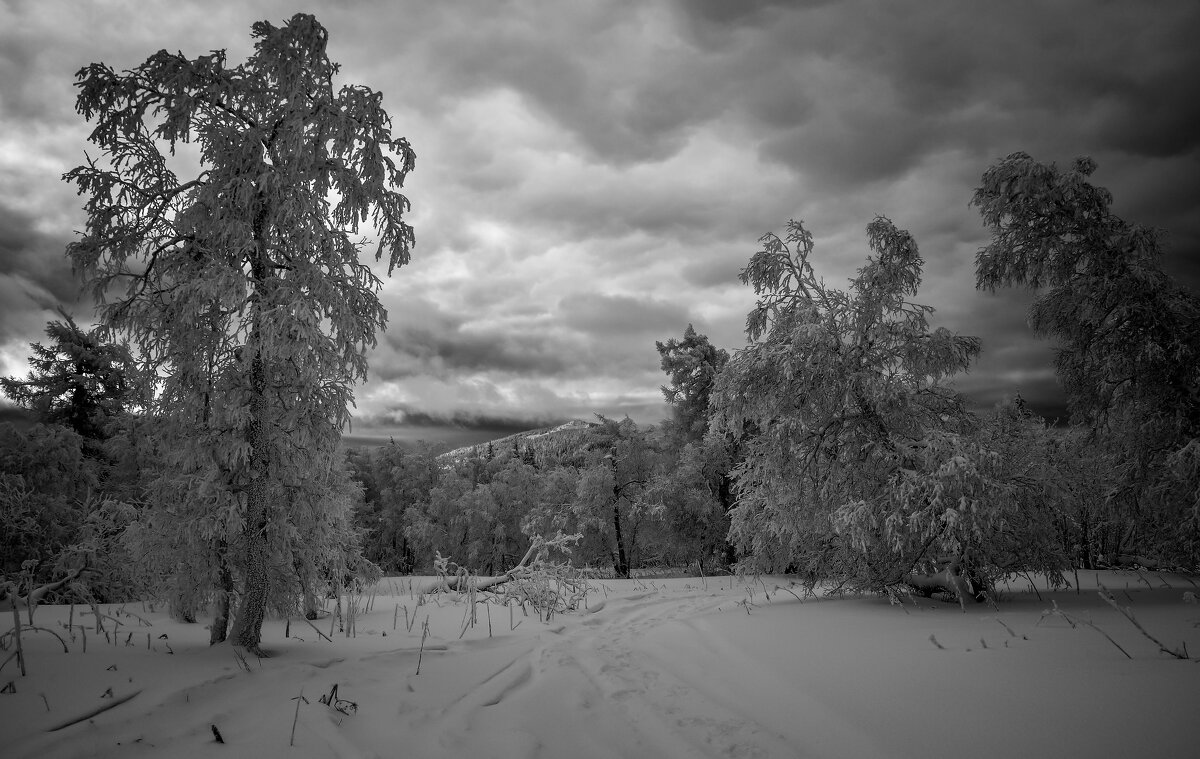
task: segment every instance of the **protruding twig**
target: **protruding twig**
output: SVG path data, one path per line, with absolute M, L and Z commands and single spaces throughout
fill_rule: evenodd
M 47 729 L 47 732 L 54 732 L 94 717 L 101 713 L 118 706 L 130 700 L 139 694 L 142 691 L 138 690 L 119 698 L 114 698 L 103 705 L 80 715 L 72 718 Z
M 1129 659 L 1134 658 L 1108 634 L 1092 622 L 1084 619 L 1079 619 L 1080 623 L 1085 624 L 1100 633 Z M 1063 617 L 1073 628 L 1077 627 L 1075 621 L 1065 612 L 1058 608 L 1055 603 L 1053 611 L 1047 613 L 1056 614 Z
M 323 638 L 332 643 L 333 642 L 331 638 L 323 633 L 309 620 L 305 617 L 305 622 L 315 631 Z
M 299 695 L 291 699 L 292 700 L 296 701 L 296 706 L 291 733 L 291 737 L 289 743 L 290 746 L 294 746 L 294 738 L 300 704 L 302 702 L 306 704 L 309 703 L 303 695 L 303 688 L 301 688 Z
M 423 656 L 423 649 L 424 643 L 429 631 L 429 618 L 428 614 L 423 625 L 423 629 L 420 644 L 418 662 L 415 675 L 419 675 L 420 667 Z
M 1152 635 L 1137 621 L 1129 607 L 1123 607 L 1119 605 L 1105 587 L 1101 585 L 1100 597 L 1109 605 L 1125 617 L 1148 639 L 1158 646 L 1159 650 L 1181 660 L 1189 659 L 1185 649 L 1181 650 L 1168 649 L 1164 644 Z

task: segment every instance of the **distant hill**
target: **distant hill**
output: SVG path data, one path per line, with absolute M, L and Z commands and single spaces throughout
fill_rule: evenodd
M 32 427 L 37 423 L 37 418 L 35 414 L 23 408 L 0 403 L 0 423 L 12 423 L 17 430 L 27 430 Z
M 494 453 L 498 455 L 512 450 L 514 446 L 523 453 L 527 448 L 531 448 L 538 459 L 549 458 L 557 458 L 578 449 L 585 442 L 588 432 L 599 425 L 596 423 L 575 419 L 556 426 L 524 431 L 489 441 L 462 447 L 440 454 L 438 460 L 448 463 L 472 458 L 485 456 L 490 445 Z

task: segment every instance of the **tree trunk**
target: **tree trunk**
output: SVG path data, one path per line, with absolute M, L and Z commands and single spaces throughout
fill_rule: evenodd
M 615 573 L 618 577 L 627 578 L 631 575 L 623 540 L 619 504 L 619 497 L 614 499 L 613 506 L 613 521 L 616 541 L 617 559 L 616 566 L 614 567 Z
M 186 623 L 196 623 L 196 597 L 184 587 L 193 584 L 187 571 L 179 573 L 176 578 L 169 606 L 170 617 L 175 620 Z
M 1092 537 L 1091 533 L 1088 509 L 1085 507 L 1080 509 L 1080 546 L 1081 562 L 1084 569 L 1093 570 L 1096 568 L 1092 549 Z
M 214 605 L 213 618 L 210 630 L 210 646 L 226 641 L 228 630 L 231 598 L 233 593 L 233 580 L 231 571 L 229 566 L 227 553 L 228 549 L 226 541 L 222 538 L 217 545 L 220 587 Z
M 255 246 L 250 259 L 251 277 L 254 284 L 252 326 L 249 343 L 255 351 L 250 359 L 250 409 L 247 439 L 250 448 L 249 467 L 249 483 L 246 488 L 247 511 L 244 529 L 245 549 L 244 591 L 233 632 L 233 643 L 260 654 L 261 629 L 269 596 L 268 550 L 266 534 L 269 514 L 269 480 L 272 464 L 267 432 L 268 419 L 267 374 L 261 345 L 264 308 L 269 306 L 271 273 L 267 248 L 267 203 L 260 193 L 258 200 L 260 207 L 254 219 L 253 230 Z
M 733 480 L 729 473 L 722 473 L 718 491 L 718 496 L 725 516 L 728 517 L 736 503 L 733 493 Z M 731 569 L 737 564 L 737 552 L 735 544 L 725 538 L 724 543 L 724 560 L 727 569 Z
M 266 535 L 268 520 L 268 482 L 269 456 L 267 452 L 264 418 L 266 403 L 263 387 L 262 359 L 256 356 L 253 360 L 252 376 L 255 393 L 251 402 L 251 418 L 248 437 L 251 446 L 250 467 L 250 481 L 246 490 L 247 502 L 247 515 L 244 529 L 245 551 L 245 567 L 244 590 L 233 633 L 233 643 L 259 653 L 261 638 L 261 630 L 269 595 L 268 550 Z

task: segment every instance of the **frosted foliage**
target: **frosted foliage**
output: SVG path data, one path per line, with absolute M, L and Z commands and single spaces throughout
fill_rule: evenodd
M 748 555 L 748 566 L 765 569 L 793 568 L 821 577 L 836 576 L 855 586 L 882 587 L 896 582 L 916 565 L 947 557 L 981 567 L 1003 567 L 1021 546 L 1007 537 L 1021 487 L 994 434 L 985 434 L 944 379 L 967 368 L 980 349 L 979 340 L 928 326 L 931 308 L 907 300 L 918 292 L 923 264 L 913 237 L 879 217 L 866 228 L 872 253 L 846 292 L 829 287 L 814 274 L 812 236 L 799 222 L 790 222 L 784 239 L 768 233 L 740 277 L 755 290 L 758 300 L 746 323 L 750 344 L 735 355 L 717 380 L 711 434 L 739 437 L 744 455 L 734 472 L 740 501 L 732 513 L 731 536 Z
M 209 588 L 231 569 L 253 587 L 251 613 L 257 617 L 266 602 L 286 606 L 294 595 L 296 569 L 314 563 L 345 530 L 327 519 L 324 509 L 346 508 L 343 486 L 336 483 L 335 449 L 353 401 L 352 384 L 367 375 L 366 353 L 387 318 L 377 296 L 382 282 L 359 258 L 362 232 L 374 231 L 392 269 L 408 261 L 414 233 L 402 219 L 409 201 L 397 191 L 415 160 L 406 140 L 394 138 L 379 94 L 359 85 L 334 86 L 338 66 L 327 57 L 328 33 L 313 17 L 299 13 L 279 28 L 265 22 L 254 23 L 255 52 L 246 62 L 230 67 L 222 50 L 194 59 L 162 49 L 133 70 L 119 73 L 100 63 L 79 71 L 77 110 L 95 126 L 90 138 L 101 154 L 65 176 L 86 199 L 87 227 L 67 251 L 99 301 L 102 324 L 126 336 L 159 380 L 154 406 L 167 454 L 144 530 L 181 568 L 160 567 L 167 574 L 187 573 L 191 587 Z M 180 142 L 197 144 L 202 170 L 188 179 L 175 176 L 173 155 Z M 256 646 L 256 630 L 241 639 Z
M 1102 478 L 1101 509 L 1080 521 L 1072 541 L 1080 544 L 1085 567 L 1096 561 L 1116 562 L 1124 552 L 1182 566 L 1193 566 L 1200 558 L 1200 522 L 1196 517 L 1200 480 L 1186 462 L 1195 456 L 1189 452 L 1200 432 L 1200 298 L 1162 269 L 1160 233 L 1120 218 L 1111 211 L 1112 194 L 1088 181 L 1097 165 L 1089 158 L 1079 158 L 1068 169 L 1038 162 L 1025 153 L 1014 153 L 986 171 L 972 199 L 993 237 L 976 258 L 977 286 L 982 289 L 1021 285 L 1039 291 L 1029 313 L 1029 325 L 1040 336 L 1056 341 L 1055 372 L 1067 395 L 1074 423 L 1087 432 L 1078 456 Z

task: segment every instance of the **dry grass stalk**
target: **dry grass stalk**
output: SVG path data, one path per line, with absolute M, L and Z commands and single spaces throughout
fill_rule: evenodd
M 419 676 L 420 667 L 423 656 L 423 649 L 424 643 L 429 632 L 429 618 L 428 614 L 423 625 L 423 629 L 420 644 L 418 661 L 415 674 Z
M 333 642 L 331 637 L 327 636 L 318 629 L 311 621 L 306 618 L 304 620 L 321 637 L 332 643 Z
M 1187 653 L 1186 646 L 1182 649 L 1170 649 L 1146 630 L 1138 621 L 1133 614 L 1130 607 L 1121 607 L 1102 584 L 1101 589 L 1098 593 L 1105 602 L 1129 620 L 1145 637 L 1158 646 L 1159 650 L 1181 660 L 1186 660 L 1190 658 Z
M 1080 618 L 1077 623 L 1087 625 L 1101 634 L 1129 659 L 1133 658 L 1126 650 L 1109 635 L 1091 621 Z M 1053 609 L 1044 612 L 1042 618 L 1051 614 L 1060 616 L 1068 622 L 1073 629 L 1077 627 L 1076 620 L 1065 612 L 1058 608 L 1056 602 L 1052 600 Z M 1040 625 L 1041 619 L 1038 620 Z
M 26 667 L 21 638 L 21 622 L 19 612 L 19 604 L 14 602 L 11 606 L 14 624 L 12 633 L 14 638 L 16 651 L 15 654 L 21 676 L 26 676 Z M 17 595 L 17 589 L 14 583 L 7 583 L 7 589 L 10 595 L 15 599 Z
M 101 713 L 125 703 L 140 694 L 142 690 L 138 690 L 118 698 L 115 697 L 104 705 L 90 710 L 80 715 L 76 716 L 47 729 L 47 732 L 54 732 L 84 721 L 96 716 Z
M 305 704 L 309 703 L 303 695 L 303 688 L 301 688 L 299 695 L 291 699 L 292 700 L 296 701 L 296 705 L 290 739 L 289 746 L 294 746 L 294 739 L 300 704 L 303 700 Z

